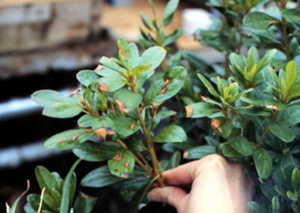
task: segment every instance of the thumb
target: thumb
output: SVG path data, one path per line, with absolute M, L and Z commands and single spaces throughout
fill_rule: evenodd
M 176 187 L 171 186 L 167 186 L 167 187 L 160 188 L 156 188 L 151 191 L 148 196 L 148 199 L 155 202 L 161 202 L 174 206 L 178 211 L 181 202 L 183 199 L 187 194 L 183 189 Z

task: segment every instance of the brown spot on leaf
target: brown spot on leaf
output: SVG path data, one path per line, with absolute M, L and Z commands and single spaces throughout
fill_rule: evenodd
M 120 177 L 124 178 L 128 178 L 130 176 L 129 173 L 125 172 L 121 172 L 123 173 L 120 173 Z
M 115 134 L 115 131 L 114 131 L 108 127 L 103 127 L 99 128 L 95 131 L 98 138 L 99 137 L 103 138 L 104 142 L 106 140 L 106 136 L 107 134 L 111 135 Z
M 164 82 L 163 86 L 161 87 L 164 88 L 170 83 L 171 83 L 172 79 L 173 78 L 167 78 Z
M 100 81 L 98 84 L 99 84 L 99 85 L 98 89 L 103 92 L 110 92 L 110 91 L 106 84 L 105 83 Z
M 58 143 L 62 143 L 66 141 L 67 139 L 68 138 L 63 138 L 56 141 Z
M 273 25 L 276 24 L 277 21 L 275 19 L 274 21 L 270 21 L 269 24 L 269 25 Z
M 120 46 L 120 49 L 123 55 L 125 60 L 127 59 L 125 51 L 123 47 L 124 46 Z
M 86 127 L 82 124 L 77 126 L 80 128 L 82 128 Z
M 125 162 L 124 166 L 129 169 L 129 163 L 127 162 Z
M 167 90 L 167 88 L 163 88 L 158 94 L 159 95 L 164 94 Z
M 125 114 L 123 113 L 128 113 L 129 111 L 125 104 L 123 104 L 125 103 L 120 100 L 116 98 L 114 99 L 115 101 L 118 105 L 118 107 L 121 112 L 121 113 Z
M 135 126 L 135 124 L 134 123 L 130 125 L 130 129 L 133 130 Z
M 123 159 L 123 155 L 117 154 L 113 159 L 113 160 L 120 161 Z
M 186 117 L 189 118 L 191 117 L 193 113 L 193 109 L 191 107 L 185 106 L 186 113 Z
M 72 137 L 72 141 L 75 142 L 78 137 L 82 135 L 81 134 L 77 134 Z

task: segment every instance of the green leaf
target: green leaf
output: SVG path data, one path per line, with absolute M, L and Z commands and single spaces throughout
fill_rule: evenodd
M 150 65 L 140 65 L 136 67 L 132 70 L 132 75 L 135 76 L 137 75 L 138 76 L 150 67 L 152 66 Z
M 186 113 L 186 117 L 196 118 L 207 117 L 220 111 L 219 109 L 215 107 L 211 104 L 206 103 L 202 102 L 197 103 L 186 106 L 185 107 Z
M 95 71 L 98 75 L 103 76 L 109 77 L 118 76 L 125 78 L 127 74 L 127 70 L 119 65 L 114 59 L 114 58 L 101 57 L 100 61 L 99 62 L 103 65 L 102 68 Z
M 298 200 L 298 194 L 294 193 L 290 191 L 287 191 L 287 197 L 291 200 L 295 202 Z
M 252 70 L 251 69 L 253 66 L 254 65 L 258 63 L 259 59 L 259 55 L 258 51 L 255 47 L 251 47 L 248 52 L 247 61 L 247 66 L 248 70 Z
M 232 147 L 228 142 L 226 142 L 221 144 L 220 143 L 219 148 L 224 156 L 229 157 L 241 157 L 244 155 L 238 152 L 233 148 Z
M 174 153 L 169 160 L 167 165 L 166 170 L 172 169 L 177 167 L 180 163 L 181 159 L 181 155 L 179 151 L 178 151 Z
M 251 144 L 245 137 L 239 136 L 235 136 L 233 137 L 229 137 L 228 140 L 229 144 L 237 151 L 245 156 L 246 156 L 252 155 L 253 152 Z
M 96 82 L 99 78 L 99 74 L 98 76 L 95 71 L 88 70 L 84 70 L 82 71 L 81 71 L 76 75 L 77 79 L 80 83 L 86 87 L 89 87 L 91 83 L 92 83 Z
M 166 55 L 166 50 L 161 47 L 157 46 L 155 46 L 147 49 L 142 55 L 140 59 L 139 64 L 143 64 L 146 65 L 150 64 L 151 66 L 143 72 L 143 76 L 145 76 L 149 77 L 154 74 L 154 70 L 159 66 L 164 59 Z
M 33 213 L 36 213 L 38 211 L 40 204 L 40 195 L 36 194 L 29 194 L 27 197 L 27 201 L 30 206 L 34 211 Z M 42 205 L 42 207 L 45 207 L 45 205 Z M 26 210 L 26 213 L 30 213 L 32 212 L 27 212 Z
M 261 70 L 271 63 L 272 60 L 277 52 L 277 49 L 273 49 L 269 51 L 262 57 L 262 59 L 258 62 L 257 66 L 257 70 L 259 71 Z
M 244 71 L 244 67 L 245 69 L 246 65 L 244 62 L 243 58 L 239 55 L 235 53 L 231 53 L 230 56 L 230 60 L 231 64 L 235 66 L 240 73 L 243 73 Z
M 116 116 L 111 119 L 114 124 L 115 129 L 117 134 L 119 138 L 125 138 L 137 132 L 140 128 L 140 124 L 135 121 L 135 120 L 125 116 L 126 115 L 119 115 L 117 116 Z
M 129 206 L 131 207 L 128 213 L 134 213 L 138 212 L 138 207 L 139 205 L 142 201 L 147 193 L 148 192 L 149 192 L 150 187 L 151 187 L 157 178 L 156 176 L 155 178 L 154 178 L 148 183 L 143 186 L 134 196 L 131 201 Z
M 45 148 L 54 148 L 63 150 L 68 149 L 70 149 L 87 140 L 96 134 L 93 132 L 88 132 L 84 129 L 77 129 L 75 130 L 68 130 L 57 134 L 49 138 L 44 144 Z
M 174 42 L 180 37 L 181 37 L 183 33 L 183 29 L 181 28 L 176 28 L 172 33 L 167 36 L 166 37 L 162 45 L 162 46 L 166 46 Z
M 77 123 L 79 127 L 84 128 L 88 128 L 92 126 L 92 118 L 94 118 L 90 115 L 86 114 L 84 115 L 79 118 Z
M 58 92 L 50 90 L 41 90 L 32 94 L 32 99 L 37 103 L 44 107 L 43 114 L 44 115 L 55 118 L 68 118 L 73 117 L 79 115 L 82 110 L 81 106 L 76 103 L 71 97 L 67 97 Z
M 293 172 L 292 173 L 292 186 L 295 191 L 299 191 L 300 187 L 300 172 L 298 168 L 294 168 Z
M 128 113 L 128 112 L 133 110 L 140 104 L 142 100 L 142 96 L 140 94 L 136 94 L 124 88 L 115 93 L 114 98 L 114 99 L 118 106 L 121 111 L 121 112 Z
M 182 51 L 181 53 L 183 58 L 188 62 L 190 67 L 196 70 L 205 71 L 211 70 L 213 69 L 211 65 L 196 54 L 192 52 L 188 51 Z
M 169 99 L 178 93 L 184 84 L 185 79 L 187 74 L 187 70 L 184 68 L 180 66 L 175 66 L 177 67 L 173 67 L 169 70 L 167 72 L 164 76 L 164 79 L 161 79 L 153 83 L 149 89 L 148 90 L 144 99 L 144 105 L 148 105 L 156 103 L 159 103 L 168 99 Z
M 296 105 L 294 106 L 289 107 L 283 111 L 279 112 L 276 120 L 281 122 L 284 123 L 285 123 L 289 126 L 293 126 L 299 123 L 300 123 L 300 106 Z
M 175 13 L 177 6 L 178 8 L 179 0 L 170 0 L 167 5 L 165 9 L 164 9 L 162 25 L 164 27 L 168 26 L 172 21 L 173 19 L 174 11 Z
M 149 20 L 143 12 L 141 12 L 140 15 L 142 21 L 145 27 L 146 27 L 150 30 L 152 30 L 151 22 Z
M 271 156 L 269 152 L 263 148 L 256 148 L 255 150 L 254 148 L 253 155 L 254 162 L 256 169 L 256 170 L 260 178 L 266 179 L 267 178 L 271 175 L 272 171 L 272 160 Z
M 103 166 L 92 171 L 85 176 L 81 181 L 81 186 L 88 187 L 96 187 L 98 188 L 110 185 L 118 182 L 124 180 L 124 179 L 111 174 L 110 169 L 109 171 L 108 166 Z
M 225 123 L 222 124 L 218 129 L 223 135 L 223 136 L 227 138 L 228 137 L 230 136 L 233 129 L 233 127 L 231 123 L 231 122 L 226 120 Z
M 272 213 L 279 213 L 281 212 L 281 208 L 280 201 L 278 196 L 274 196 L 272 199 Z
M 199 74 L 197 74 L 200 79 L 205 86 L 207 88 L 211 95 L 212 95 L 217 98 L 220 98 L 220 95 L 218 93 L 207 79 L 202 75 L 198 73 Z
M 69 212 L 70 206 L 73 202 L 74 195 L 76 186 L 76 177 L 74 171 L 78 164 L 80 163 L 81 159 L 78 159 L 73 165 L 67 175 L 64 182 L 63 188 L 62 199 L 60 209 L 60 213 L 64 213 Z
M 98 198 L 87 195 L 82 192 L 80 192 L 80 193 L 76 198 L 74 206 L 74 213 L 91 213 Z
M 77 157 L 87 161 L 94 162 L 108 160 L 114 157 L 119 149 L 121 148 L 119 144 L 115 142 L 104 142 L 99 144 L 99 143 L 90 142 L 88 141 L 73 148 L 73 152 Z
M 265 13 L 261 12 L 251 12 L 245 17 L 243 21 L 245 26 L 256 29 L 265 30 L 269 29 L 272 24 L 273 21 L 277 21 L 274 17 L 270 16 Z
M 297 64 L 293 61 L 291 61 L 287 63 L 285 74 L 287 90 L 289 90 L 295 82 L 297 78 Z
M 115 156 L 115 157 L 108 161 L 108 166 L 112 174 L 116 176 L 124 178 L 128 178 L 130 176 L 134 169 L 135 161 L 134 154 L 128 149 L 120 149 L 122 150 L 118 150 L 116 155 Z
M 131 151 L 136 152 L 141 152 L 147 150 L 147 149 L 144 144 L 142 140 L 140 140 L 138 136 L 134 135 L 135 136 L 130 137 L 128 141 L 127 140 L 126 144 Z
M 18 204 L 23 196 L 29 191 L 30 185 L 29 181 L 27 181 L 27 188 L 15 201 L 11 207 L 12 208 L 7 208 L 7 213 L 15 213 L 17 212 L 17 208 Z M 6 202 L 6 206 L 8 207 L 8 205 Z
M 285 18 L 289 20 L 293 21 L 297 23 L 299 23 L 300 11 L 295 9 L 284 9 L 281 11 L 281 15 Z
M 261 204 L 254 201 L 250 201 L 247 203 L 250 209 L 253 213 L 267 213 L 267 212 L 264 206 Z
M 216 153 L 216 147 L 211 145 L 201 145 L 203 146 L 199 146 L 186 150 L 184 153 L 184 158 L 187 159 L 200 159 L 206 156 L 211 154 Z
M 271 122 L 269 126 L 270 131 L 277 137 L 283 141 L 286 142 L 292 142 L 295 138 L 295 133 L 289 128 L 287 124 L 283 123 L 273 122 Z
M 159 133 L 154 137 L 153 141 L 156 142 L 167 142 L 178 143 L 183 142 L 187 140 L 187 136 L 185 132 L 182 128 L 182 127 L 175 125 L 169 125 L 160 130 Z
M 41 166 L 37 166 L 35 170 L 35 173 L 37 181 L 41 190 L 43 190 L 44 187 L 45 189 L 45 194 L 52 195 L 52 189 L 55 188 L 55 187 L 57 183 L 55 176 L 48 170 L 45 167 Z
M 103 77 L 98 81 L 98 89 L 103 92 L 112 92 L 116 91 L 121 88 L 127 83 L 126 79 L 125 79 L 118 74 L 112 74 L 111 76 Z

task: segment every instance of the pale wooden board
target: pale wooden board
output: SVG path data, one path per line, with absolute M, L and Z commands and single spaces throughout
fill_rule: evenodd
M 136 42 L 138 40 L 139 30 L 139 26 L 142 26 L 142 22 L 139 15 L 142 11 L 151 21 L 153 17 L 153 14 L 147 0 L 134 0 L 133 5 L 122 7 L 113 7 L 109 5 L 104 3 L 103 5 L 102 20 L 101 18 L 102 26 L 106 27 L 112 31 L 117 38 L 121 37 L 130 41 Z M 195 50 L 203 48 L 201 44 L 186 36 L 182 36 L 177 42 L 177 46 L 181 49 L 188 50 L 190 49 Z M 185 8 L 188 8 L 188 6 L 182 3 L 177 10 L 174 16 L 173 22 L 166 29 L 166 34 L 170 33 L 178 27 L 182 27 L 182 13 Z M 156 10 L 158 20 L 161 20 L 165 6 L 168 1 L 162 0 L 153 0 Z
M 69 2 L 77 2 L 81 0 L 0 0 L 0 7 L 16 6 L 21 5 L 27 4 L 31 4 L 48 3 L 52 3 Z M 91 1 L 89 0 L 83 0 L 86 1 Z

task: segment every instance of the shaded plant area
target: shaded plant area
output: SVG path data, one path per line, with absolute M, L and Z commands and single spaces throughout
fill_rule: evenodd
M 165 28 L 171 23 L 179 1 L 175 0 L 168 1 L 161 20 L 157 19 L 154 2 L 148 1 L 154 15 L 152 19 L 140 14 L 144 26 L 140 28 L 139 42 L 143 50 L 121 38 L 117 43 L 119 51 L 117 57 L 102 57 L 94 70 L 81 70 L 76 76 L 81 86 L 67 96 L 52 90 L 39 90 L 32 95 L 33 100 L 44 108 L 43 115 L 55 118 L 77 118 L 77 128 L 61 132 L 47 139 L 44 147 L 72 151 L 79 159 L 73 165 L 65 177 L 49 171 L 43 166 L 36 167 L 36 175 L 41 193 L 27 195 L 28 202 L 25 212 L 91 212 L 94 206 L 95 197 L 75 195 L 77 182 L 84 188 L 100 188 L 112 186 L 128 204 L 128 212 L 138 212 L 140 203 L 148 204 L 140 211 L 163 211 L 172 207 L 149 203 L 146 195 L 155 185 L 166 186 L 162 173 L 188 161 L 200 159 L 207 155 L 216 153 L 231 161 L 237 161 L 244 167 L 247 174 L 255 183 L 256 195 L 247 205 L 254 212 L 300 212 L 299 192 L 300 186 L 299 156 L 300 152 L 299 139 L 300 108 L 299 101 L 300 94 L 299 55 L 299 5 L 295 3 L 291 9 L 286 0 L 273 1 L 247 0 L 210 0 L 207 5 L 219 11 L 219 17 L 214 18 L 215 24 L 208 30 L 196 30 L 194 39 L 224 54 L 224 64 L 210 64 L 193 53 L 179 50 L 174 54 L 170 47 L 183 33 L 182 29 L 176 29 L 170 34 L 165 34 Z M 74 171 L 85 161 L 94 163 L 99 166 L 78 179 Z M 241 54 L 243 49 L 247 54 Z

